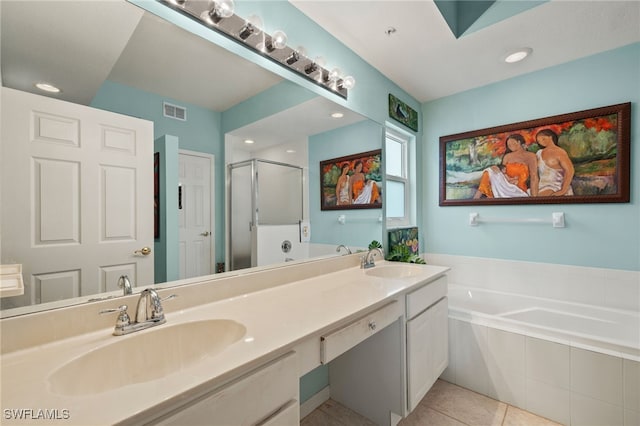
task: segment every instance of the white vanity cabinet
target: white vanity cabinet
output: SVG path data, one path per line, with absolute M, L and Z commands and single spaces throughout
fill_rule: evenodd
M 446 276 L 442 276 L 435 281 L 407 294 L 406 350 L 407 362 L 407 400 L 408 412 L 412 412 L 448 365 L 448 318 L 447 287 Z
M 147 424 L 184 426 L 195 425 L 216 425 L 225 426 L 229 425 L 284 426 L 297 425 L 299 421 L 299 387 L 297 361 L 295 353 L 289 353 L 238 378 L 227 384 L 212 390 L 167 414 L 159 420 L 153 420 Z

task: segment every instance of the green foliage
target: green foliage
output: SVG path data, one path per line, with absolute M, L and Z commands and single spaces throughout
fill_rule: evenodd
M 369 250 L 376 248 L 382 248 L 382 244 L 378 241 L 376 240 L 372 240 L 368 247 Z
M 394 246 L 392 250 L 387 257 L 387 260 L 391 261 L 395 261 L 408 263 L 423 264 L 427 263 L 417 254 L 412 253 L 408 245 L 403 244 L 399 244 Z
M 324 180 L 323 185 L 326 186 L 335 186 L 338 179 L 341 173 L 340 169 L 334 165 L 328 172 L 324 174 L 323 179 Z
M 615 157 L 617 152 L 617 146 L 616 133 L 612 131 L 604 130 L 599 131 L 594 128 L 587 128 L 583 123 L 578 123 L 571 128 L 567 133 L 560 135 L 558 145 L 567 151 L 574 164 L 590 161 Z

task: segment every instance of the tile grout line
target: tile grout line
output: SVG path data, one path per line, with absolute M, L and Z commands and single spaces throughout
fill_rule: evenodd
M 428 408 L 446 417 L 454 420 L 466 426 L 473 426 L 459 419 L 445 413 L 435 408 L 428 405 L 424 405 Z

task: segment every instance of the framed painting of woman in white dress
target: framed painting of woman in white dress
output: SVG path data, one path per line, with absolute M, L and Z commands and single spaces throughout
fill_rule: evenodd
M 366 208 L 382 208 L 382 182 L 381 159 L 381 149 L 347 156 L 326 160 L 320 162 L 321 210 L 359 209 Z
M 630 149 L 630 103 L 625 103 L 485 129 L 440 137 L 440 206 L 457 205 L 567 203 L 629 203 Z

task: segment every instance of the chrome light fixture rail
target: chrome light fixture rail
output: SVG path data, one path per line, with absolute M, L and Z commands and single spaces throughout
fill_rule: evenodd
M 263 31 L 261 19 L 255 16 L 245 19 L 233 13 L 233 0 L 158 0 L 163 4 L 194 20 L 204 26 L 223 35 L 292 71 L 319 86 L 345 99 L 349 98 L 347 92 L 355 86 L 355 79 L 351 76 L 342 76 L 338 68 L 330 70 L 326 69 L 318 58 L 312 59 L 307 56 L 303 48 L 293 49 L 286 44 L 287 40 L 285 32 L 279 30 L 275 31 L 271 35 Z

